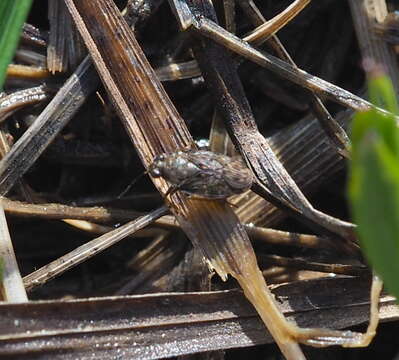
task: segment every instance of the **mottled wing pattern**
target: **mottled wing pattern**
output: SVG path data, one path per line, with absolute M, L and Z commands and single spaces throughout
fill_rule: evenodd
M 188 159 L 200 169 L 204 172 L 214 173 L 217 171 L 222 170 L 223 165 L 226 161 L 225 156 L 208 151 L 200 150 L 202 151 L 191 151 L 187 152 Z M 223 158 L 224 162 L 221 161 Z
M 179 189 L 201 197 L 214 198 L 224 198 L 231 195 L 226 193 L 225 185 L 221 182 L 222 176 L 222 166 L 217 158 L 217 154 L 207 151 L 189 151 L 184 154 L 189 161 L 196 166 L 199 170 L 195 175 L 185 180 L 185 181 L 178 185 Z
M 253 176 L 251 171 L 245 165 L 241 159 L 237 159 L 230 162 L 225 166 L 223 170 L 224 180 L 230 185 L 232 189 L 236 189 L 238 194 L 248 189 L 252 186 L 253 180 Z
M 192 151 L 187 153 L 190 160 L 201 170 L 195 178 L 188 182 L 185 186 L 186 190 L 203 196 L 215 198 L 223 198 L 228 197 L 234 194 L 241 193 L 245 191 L 251 187 L 253 181 L 253 177 L 251 172 L 240 158 L 235 159 L 221 154 L 217 154 L 209 151 Z

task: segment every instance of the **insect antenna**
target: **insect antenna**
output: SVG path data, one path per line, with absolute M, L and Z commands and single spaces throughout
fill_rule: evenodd
M 145 171 L 132 180 L 130 184 L 119 194 L 117 198 L 120 199 L 129 191 L 134 184 L 144 176 L 148 174 L 149 170 Z

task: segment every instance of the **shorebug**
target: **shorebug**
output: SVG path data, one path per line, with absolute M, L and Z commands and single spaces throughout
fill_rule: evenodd
M 213 199 L 224 199 L 236 194 L 243 193 L 251 187 L 253 182 L 253 175 L 251 171 L 240 158 L 235 158 L 205 150 L 188 150 L 161 154 L 155 157 L 153 162 L 150 166 L 148 172 L 152 177 L 162 177 L 173 185 L 168 191 L 167 195 L 179 190 L 199 197 Z

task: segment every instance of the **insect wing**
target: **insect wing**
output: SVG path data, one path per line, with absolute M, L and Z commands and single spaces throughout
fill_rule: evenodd
M 219 171 L 221 171 L 223 167 L 223 163 L 220 162 L 221 158 L 226 158 L 222 155 L 216 154 L 212 152 L 208 151 L 193 151 L 188 153 L 187 154 L 189 160 L 200 169 L 202 173 L 213 174 Z
M 239 193 L 244 191 L 250 188 L 253 182 L 253 176 L 251 172 L 244 164 L 241 160 L 235 160 L 228 163 L 223 169 L 223 178 L 226 183 L 231 187 L 233 191 Z

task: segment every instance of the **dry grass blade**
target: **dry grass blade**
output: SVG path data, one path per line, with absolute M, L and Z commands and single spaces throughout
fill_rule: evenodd
M 70 27 L 70 18 L 63 1 L 57 0 L 49 2 L 48 16 L 51 29 L 47 48 L 47 67 L 53 74 L 56 72 L 66 72 L 68 65 L 68 52 L 66 47 L 67 45 L 65 28 Z
M 201 76 L 201 73 L 197 63 L 194 59 L 190 61 L 188 61 L 181 63 L 175 63 L 168 65 L 166 65 L 156 69 L 156 74 L 160 81 L 172 81 L 192 78 L 197 76 Z
M 323 98 L 327 98 L 339 104 L 353 109 L 357 111 L 366 111 L 370 109 L 372 105 L 365 100 L 339 87 L 308 73 L 301 69 L 294 67 L 275 57 L 254 48 L 244 41 L 228 32 L 213 22 L 205 18 L 201 18 L 192 24 L 195 29 L 202 35 L 210 38 L 216 42 L 226 47 L 232 51 L 264 67 L 297 84 L 314 92 Z M 381 109 L 377 109 L 384 113 L 386 112 Z
M 390 78 L 397 94 L 399 92 L 399 71 L 397 58 L 393 48 L 376 36 L 374 29 L 375 24 L 381 23 L 387 15 L 387 6 L 385 0 L 351 0 L 349 2 L 356 32 L 362 55 L 364 61 L 371 61 L 384 67 L 384 70 Z
M 344 168 L 344 160 L 335 152 L 327 138 L 324 131 L 321 129 L 318 121 L 310 116 L 308 116 L 291 127 L 268 138 L 268 142 L 279 159 L 301 189 L 306 193 L 317 190 L 324 179 L 329 178 Z M 287 214 L 262 198 L 256 195 L 251 195 L 250 202 L 247 198 L 243 197 L 243 203 L 237 198 L 239 206 L 237 212 L 241 220 L 245 223 L 253 223 L 257 225 L 268 226 L 274 225 L 287 215 Z M 352 111 L 348 110 L 342 112 L 337 116 L 337 120 L 343 127 L 347 127 L 350 120 L 353 115 Z M 296 150 L 301 147 L 301 151 Z
M 151 223 L 156 219 L 168 212 L 167 207 L 161 207 L 146 215 L 138 218 L 83 245 L 75 249 L 62 257 L 57 259 L 51 263 L 46 265 L 23 278 L 26 290 L 31 290 L 35 287 L 39 286 L 81 263 L 101 252 Z
M 47 50 L 47 67 L 51 73 L 68 71 L 68 68 L 75 68 L 85 55 L 84 47 L 74 27 L 63 0 L 54 0 L 49 2 L 48 16 L 50 24 L 49 40 Z
M 278 31 L 297 15 L 309 4 L 310 0 L 296 0 L 287 8 L 272 19 L 268 21 L 254 30 L 243 38 L 244 41 L 251 42 L 257 44 L 264 41 Z
M 76 70 L 32 125 L 14 145 L 4 158 L 0 161 L 0 195 L 5 195 L 17 181 L 33 164 L 49 144 L 65 126 L 79 108 L 86 98 L 87 94 L 97 87 L 96 74 L 88 57 Z M 89 72 L 94 76 L 86 76 Z
M 49 93 L 45 86 L 42 85 L 32 88 L 21 90 L 0 98 L 0 122 L 5 120 L 16 111 L 21 108 L 25 106 L 38 103 L 48 98 Z
M 293 246 L 302 248 L 333 249 L 337 249 L 337 243 L 336 239 L 332 239 L 316 236 L 315 235 L 301 234 L 283 231 L 263 227 L 259 227 L 251 225 L 245 225 L 245 228 L 252 241 L 253 240 L 257 240 L 261 242 L 269 244 L 282 245 Z
M 101 207 L 77 207 L 54 203 L 48 203 L 34 204 L 18 201 L 11 200 L 4 197 L 3 204 L 6 212 L 10 215 L 22 217 L 35 217 L 49 219 L 68 219 L 85 220 L 97 223 L 105 223 L 125 221 L 131 220 L 144 214 L 139 212 L 130 210 L 116 209 Z
M 268 266 L 273 265 L 281 267 L 294 268 L 304 270 L 308 270 L 320 272 L 325 273 L 330 273 L 353 276 L 362 276 L 370 274 L 370 270 L 365 266 L 359 265 L 333 264 L 329 264 L 317 262 L 308 261 L 303 259 L 294 258 L 290 258 L 274 255 L 261 255 L 259 258 L 259 263 L 264 266 Z
M 43 48 L 47 46 L 47 34 L 31 24 L 25 23 L 22 30 L 21 39 L 25 41 L 29 44 L 34 45 L 39 47 L 43 47 Z
M 209 138 L 209 146 L 211 150 L 217 153 L 225 154 L 229 156 L 236 156 L 237 152 L 234 145 L 229 136 L 224 125 L 223 120 L 219 112 L 216 109 L 213 114 L 212 123 Z
M 12 216 L 28 218 L 55 219 L 71 219 L 63 221 L 67 222 L 72 219 L 77 220 L 84 220 L 93 223 L 104 223 L 128 221 L 143 214 L 135 211 L 102 207 L 77 207 L 51 203 L 34 204 L 11 200 L 4 197 L 3 204 L 6 213 Z M 324 238 L 319 236 L 295 233 L 244 224 L 246 231 L 251 239 L 260 241 L 265 243 L 300 247 L 311 248 L 317 248 L 336 249 L 333 239 Z M 153 225 L 170 230 L 176 230 L 181 228 L 173 216 L 166 215 L 155 221 Z M 111 228 L 92 224 L 92 228 L 84 230 L 92 232 L 108 232 Z M 144 237 L 150 234 L 149 229 L 134 233 L 135 237 L 140 236 Z M 157 233 L 154 230 L 151 234 Z M 108 231 L 103 231 L 104 227 Z
M 0 200 L 0 266 L 1 270 L 0 287 L 0 291 L 3 301 L 12 302 L 24 302 L 28 301 L 25 288 L 20 274 L 9 232 L 4 212 L 4 209 Z
M 270 335 L 266 333 L 258 317 L 240 292 L 234 291 L 225 292 L 160 294 L 71 300 L 30 302 L 25 304 L 1 304 L 2 321 L 0 323 L 0 357 L 9 359 L 12 354 L 20 359 L 31 359 L 33 353 L 43 359 L 92 359 L 93 355 L 102 359 L 128 358 L 157 359 L 219 349 L 227 349 L 273 342 Z M 361 324 L 367 321 L 368 295 L 369 281 L 349 278 L 329 279 L 304 281 L 276 287 L 273 293 L 281 299 L 281 307 L 287 316 L 305 326 L 332 326 L 340 328 Z M 382 321 L 392 321 L 399 318 L 399 310 L 391 296 L 383 296 L 380 300 L 380 309 L 379 316 Z
M 318 96 L 314 92 L 309 91 L 310 98 L 309 105 L 315 115 L 319 120 L 321 125 L 331 140 L 336 146 L 338 151 L 342 156 L 349 157 L 349 150 L 350 146 L 349 139 L 346 133 L 333 117 L 331 115 Z M 268 25 L 268 23 L 252 1 L 248 2 L 247 0 L 239 0 L 239 3 L 243 10 L 255 25 L 263 26 L 263 24 Z M 297 69 L 297 66 L 277 36 L 273 34 L 268 41 L 268 45 L 275 51 L 279 58 L 290 64 Z M 252 42 L 246 38 L 242 39 L 250 43 Z
M 118 295 L 122 295 L 136 293 L 146 293 L 146 284 L 153 284 L 164 276 L 168 276 L 172 270 L 179 264 L 179 260 L 185 253 L 189 244 L 185 241 L 176 241 L 176 238 L 167 232 L 158 236 L 151 242 L 147 248 L 139 252 L 134 258 L 129 261 L 128 268 L 134 271 L 138 274 L 121 287 L 115 294 Z
M 87 220 L 63 219 L 62 221 L 67 224 L 68 224 L 77 229 L 85 232 L 88 234 L 101 235 L 106 234 L 114 230 L 115 228 L 111 226 L 102 225 L 86 221 Z M 147 238 L 157 236 L 165 232 L 166 231 L 158 228 L 144 228 L 137 231 L 128 236 L 131 238 Z M 322 244 L 324 245 L 324 241 Z
M 7 78 L 20 78 L 36 80 L 40 79 L 44 79 L 50 77 L 50 72 L 46 69 L 42 67 L 30 66 L 18 64 L 10 64 L 7 69 Z
M 223 0 L 223 13 L 225 28 L 230 32 L 235 33 L 236 31 L 236 27 L 235 18 L 236 14 L 235 9 L 235 0 Z

